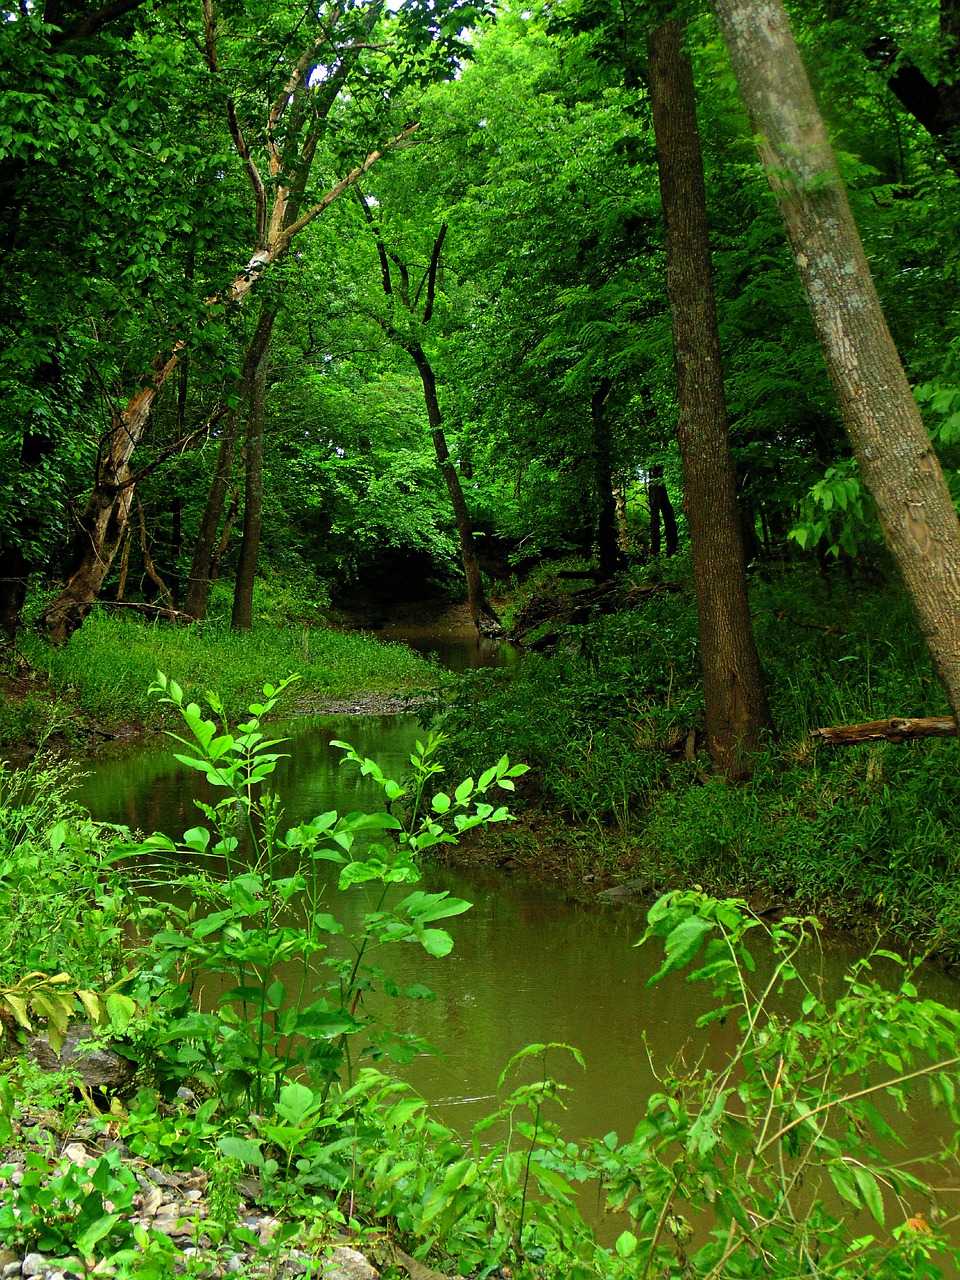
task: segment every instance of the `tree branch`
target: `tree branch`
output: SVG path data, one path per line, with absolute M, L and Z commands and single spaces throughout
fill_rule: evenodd
M 313 206 L 286 229 L 282 236 L 282 246 L 278 248 L 278 252 L 285 250 L 296 235 L 340 196 L 345 191 L 356 184 L 380 158 L 390 150 L 403 146 L 411 136 L 421 125 L 417 122 L 383 145 L 382 149 L 371 152 L 363 162 L 331 189 Z
M 886 741 L 897 744 L 926 737 L 957 737 L 959 728 L 952 716 L 914 718 L 893 718 L 851 725 L 824 727 L 811 730 L 810 736 L 832 745 L 852 745 L 873 741 Z
M 229 92 L 224 89 L 228 126 L 235 148 L 243 162 L 253 192 L 255 204 L 255 228 L 256 243 L 259 248 L 265 244 L 267 221 L 267 196 L 261 176 L 249 149 L 236 112 L 234 100 Z M 217 55 L 215 14 L 212 0 L 203 0 L 204 56 L 210 71 L 218 81 L 222 81 Z
M 375 223 L 372 212 L 367 201 L 362 192 L 358 188 L 356 193 L 366 221 L 374 236 L 380 263 L 383 291 L 389 298 L 393 293 L 388 256 L 382 238 L 381 230 Z
M 436 279 L 441 253 L 447 230 L 447 224 L 443 223 L 434 244 L 430 262 L 426 277 L 427 281 L 427 293 L 423 316 L 423 323 L 427 324 L 432 317 L 434 307 Z M 418 289 L 418 299 L 420 290 Z
M 69 32 L 52 32 L 49 38 L 51 48 L 56 48 L 63 43 L 83 39 L 96 34 L 113 20 L 137 9 L 143 4 L 145 0 L 112 0 L 112 2 L 86 16 Z

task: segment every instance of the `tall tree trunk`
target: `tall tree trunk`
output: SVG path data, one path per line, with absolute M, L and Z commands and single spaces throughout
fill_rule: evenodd
M 0 628 L 7 640 L 11 642 L 15 639 L 26 594 L 31 567 L 20 548 L 9 548 L 4 558 L 4 576 L 0 581 Z
M 716 13 L 770 183 L 784 218 L 793 254 L 824 353 L 828 372 L 866 486 L 873 497 L 886 539 L 915 608 L 931 658 L 954 715 L 960 714 L 960 524 L 939 464 L 913 398 L 880 305 L 835 159 L 781 0 L 714 0 Z
M 262 500 L 263 445 L 266 411 L 266 379 L 268 366 L 269 338 L 277 312 L 275 308 L 266 313 L 265 324 L 267 335 L 259 361 L 253 370 L 249 388 L 249 403 L 245 466 L 245 491 L 240 559 L 236 577 L 231 625 L 233 630 L 250 629 L 253 623 L 253 596 L 261 532 Z
M 235 410 L 223 424 L 216 465 L 195 545 L 183 610 L 196 620 L 203 620 L 206 616 L 208 590 L 219 528 L 234 467 L 238 429 L 237 415 Z M 237 392 L 238 405 L 247 404 L 257 368 L 266 360 L 277 312 L 275 308 L 263 307 L 260 312 L 256 326 L 244 357 Z
M 702 160 L 690 59 L 683 47 L 684 27 L 681 21 L 668 21 L 648 35 L 650 83 L 658 168 L 666 231 L 667 289 L 670 302 L 679 406 L 678 436 L 684 471 L 684 506 L 690 529 L 704 687 L 707 743 L 715 768 L 733 781 L 749 775 L 752 760 L 771 721 L 750 618 L 733 466 L 729 446 L 723 378 L 709 244 Z
M 468 602 L 473 622 L 481 635 L 496 636 L 502 633 L 500 619 L 487 598 L 483 582 L 473 534 L 472 523 L 455 465 L 450 457 L 444 430 L 437 392 L 435 374 L 427 356 L 419 344 L 409 343 L 407 349 L 417 367 L 423 388 L 430 430 L 438 463 L 444 478 L 453 511 L 459 538 L 462 562 L 467 584 Z
M 610 378 L 601 378 L 591 399 L 591 420 L 594 450 L 595 480 L 598 503 L 597 526 L 598 564 L 599 580 L 605 582 L 624 569 L 625 561 L 619 547 L 616 502 L 613 485 L 610 439 L 606 411 L 611 385 Z

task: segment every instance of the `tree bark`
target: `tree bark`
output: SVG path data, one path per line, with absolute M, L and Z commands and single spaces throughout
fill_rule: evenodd
M 771 721 L 749 610 L 734 471 L 729 445 L 723 377 L 708 234 L 702 160 L 690 59 L 683 47 L 684 27 L 680 21 L 667 21 L 649 34 L 647 43 L 657 162 L 666 231 L 667 290 L 670 303 L 679 407 L 678 437 L 684 469 L 684 506 L 690 529 L 704 687 L 707 746 L 716 770 L 732 781 L 749 777 L 752 760 Z
M 63 644 L 87 616 L 112 564 L 128 522 L 136 479 L 131 464 L 133 453 L 146 428 L 153 404 L 178 361 L 179 351 L 175 350 L 167 358 L 159 357 L 146 386 L 129 400 L 124 410 L 115 417 L 97 460 L 94 485 L 84 513 L 77 521 L 73 560 L 64 588 L 47 606 L 43 619 L 51 644 Z
M 276 308 L 260 314 L 267 334 L 259 361 L 252 371 L 249 389 L 249 405 L 245 457 L 245 490 L 240 559 L 236 576 L 231 626 L 233 630 L 251 629 L 253 622 L 253 596 L 262 524 L 262 490 L 263 446 L 266 412 L 266 380 L 268 365 L 269 339 L 277 313 Z
M 783 215 L 794 257 L 823 351 L 831 383 L 867 489 L 873 498 L 887 542 L 910 595 L 936 671 L 955 717 L 960 709 L 960 524 L 939 464 L 913 398 L 880 305 L 835 159 L 781 0 L 714 0 L 715 9 L 767 175 Z

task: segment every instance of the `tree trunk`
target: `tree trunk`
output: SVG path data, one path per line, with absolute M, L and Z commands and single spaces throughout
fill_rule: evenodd
M 690 58 L 683 48 L 684 24 L 670 20 L 648 35 L 649 72 L 658 168 L 666 231 L 667 289 L 670 302 L 679 406 L 678 436 L 684 469 L 684 506 L 690 529 L 704 687 L 707 745 L 716 770 L 734 781 L 748 776 L 754 756 L 771 721 L 750 618 L 733 465 L 729 447 L 723 379 L 708 234 L 702 160 Z
M 259 361 L 253 370 L 249 386 L 249 406 L 246 442 L 245 475 L 245 491 L 240 559 L 236 577 L 231 626 L 233 630 L 251 629 L 253 622 L 253 596 L 261 531 L 262 498 L 263 443 L 266 412 L 266 380 L 268 364 L 269 337 L 277 312 L 275 308 L 261 314 L 267 335 Z
M 173 613 L 175 607 L 172 595 L 166 584 L 158 573 L 150 552 L 145 516 L 142 504 L 138 496 L 134 501 L 137 509 L 140 537 L 140 542 L 145 572 L 154 583 L 159 591 L 165 608 Z
M 661 552 L 661 522 L 666 554 L 669 558 L 678 551 L 678 530 L 675 512 L 663 479 L 664 469 L 662 464 L 654 464 L 650 466 L 648 486 L 648 502 L 650 525 L 651 555 L 659 556 Z
M 781 0 L 714 0 L 716 12 L 768 177 L 786 223 L 789 240 L 824 354 L 830 379 L 867 489 L 874 500 L 887 542 L 910 595 L 936 671 L 955 717 L 960 713 L 960 521 L 890 336 L 827 136 Z
M 238 427 L 236 410 L 224 422 L 216 465 L 195 546 L 184 604 L 184 611 L 199 621 L 206 617 L 207 597 L 218 532 L 234 467 Z M 237 392 L 238 406 L 248 402 L 256 370 L 267 356 L 277 311 L 272 308 L 262 308 L 244 358 Z
M 13 642 L 19 625 L 22 607 L 26 598 L 28 581 L 31 568 L 21 550 L 15 547 L 8 550 L 5 557 L 5 575 L 0 582 L 0 628 L 8 641 Z
M 610 439 L 605 410 L 611 387 L 611 379 L 601 378 L 591 400 L 591 420 L 594 450 L 595 480 L 598 501 L 597 524 L 598 563 L 599 581 L 606 582 L 625 568 L 625 561 L 619 548 L 616 503 L 613 486 Z
M 470 517 L 456 468 L 450 457 L 443 426 L 437 391 L 435 373 L 420 344 L 412 343 L 406 347 L 417 367 L 422 383 L 429 424 L 437 460 L 443 474 L 454 515 L 460 543 L 461 559 L 467 583 L 468 600 L 471 616 L 479 634 L 486 636 L 498 636 L 503 632 L 500 619 L 487 598 L 482 578 Z
M 239 512 L 240 487 L 238 482 L 231 491 L 223 526 L 219 541 L 211 562 L 209 581 L 211 585 L 218 581 L 223 561 L 237 516 Z
M 115 419 L 96 465 L 94 485 L 85 510 L 77 522 L 73 561 L 64 588 L 47 607 L 42 619 L 52 644 L 63 644 L 88 615 L 114 559 L 128 522 L 135 481 L 131 464 L 132 455 L 146 428 L 154 401 L 178 362 L 179 353 L 176 349 L 168 358 L 156 361 L 148 385 L 130 399 L 124 410 Z
M 625 563 L 630 553 L 630 538 L 627 514 L 626 495 L 624 484 L 619 482 L 614 484 L 613 489 L 616 516 L 617 536 L 617 544 Z

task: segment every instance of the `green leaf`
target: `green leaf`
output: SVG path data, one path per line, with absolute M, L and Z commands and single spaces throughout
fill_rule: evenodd
M 881 1191 L 875 1176 L 872 1171 L 859 1164 L 852 1164 L 852 1171 L 854 1179 L 864 1202 L 880 1226 L 884 1225 L 884 1211 Z
M 647 985 L 652 986 L 668 974 L 685 966 L 698 952 L 705 938 L 714 929 L 714 923 L 698 915 L 693 915 L 688 917 L 670 931 L 665 940 L 666 957 L 659 971 L 649 979 Z
M 235 1159 L 258 1168 L 262 1168 L 264 1164 L 264 1159 L 259 1142 L 228 1135 L 218 1139 L 217 1146 L 224 1155 L 231 1159 Z
M 441 957 L 449 954 L 453 947 L 453 940 L 450 935 L 443 930 L 433 929 L 427 929 L 417 934 L 418 939 L 425 950 L 431 955 Z
M 636 1236 L 627 1229 L 617 1239 L 615 1243 L 615 1248 L 618 1255 L 622 1258 L 626 1259 L 633 1255 L 637 1248 L 639 1242 Z

